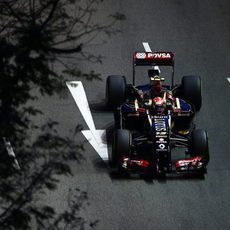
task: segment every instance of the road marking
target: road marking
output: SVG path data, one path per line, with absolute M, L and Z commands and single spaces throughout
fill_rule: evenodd
M 90 130 L 96 130 L 92 116 L 88 103 L 88 102 L 85 91 L 83 85 L 81 81 L 72 81 L 66 83 L 81 113 L 84 119 Z
M 150 47 L 148 42 L 142 42 L 143 46 L 144 46 L 145 52 L 152 52 L 151 48 Z M 155 66 L 153 67 L 154 69 L 159 71 L 160 74 L 161 72 L 161 71 L 159 67 L 160 66 Z
M 76 104 L 80 111 L 89 129 L 90 130 L 83 130 L 82 133 L 103 160 L 108 160 L 108 149 L 107 144 L 103 137 L 104 136 L 106 135 L 105 130 L 96 130 L 92 115 L 90 109 L 86 95 L 83 85 L 81 81 L 67 81 L 66 84 L 72 95 Z
M 227 79 L 230 84 L 230 78 L 227 78 Z
M 95 131 L 87 130 L 83 130 L 82 133 L 89 142 L 93 147 L 97 153 L 98 153 L 102 160 L 107 161 L 108 161 L 108 149 L 106 141 L 103 141 L 103 136 L 107 135 L 106 134 L 106 130 L 93 130 Z
M 145 52 L 152 52 L 151 48 L 150 47 L 148 42 L 142 42 L 143 46 L 144 46 Z

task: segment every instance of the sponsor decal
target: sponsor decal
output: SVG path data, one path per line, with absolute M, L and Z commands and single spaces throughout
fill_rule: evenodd
M 146 57 L 146 53 L 136 53 L 135 56 L 136 59 L 145 59 Z
M 124 157 L 123 159 L 122 166 L 123 168 L 128 169 L 129 166 L 138 166 L 146 168 L 149 167 L 150 163 L 148 161 L 144 160 L 140 159 L 142 160 L 133 160 L 127 157 Z
M 168 150 L 168 148 L 164 148 L 164 149 L 157 148 L 156 151 L 159 152 L 167 152 Z
M 166 128 L 165 120 L 163 119 L 154 119 L 155 125 L 155 130 L 158 132 L 164 132 L 167 133 L 164 131 L 168 130 Z
M 156 150 L 159 151 L 167 151 L 168 149 L 168 138 L 167 125 L 168 119 L 167 121 L 167 116 L 155 116 L 153 120 L 154 120 L 154 126 L 156 137 Z
M 159 137 L 161 138 L 157 137 L 160 138 L 155 142 L 160 144 L 163 143 L 167 143 L 167 140 L 165 138 Z M 164 135 L 164 137 L 165 137 L 165 136 Z
M 150 164 L 148 161 L 144 160 L 131 160 L 131 164 L 135 164 L 142 167 L 146 167 L 145 168 L 149 166 Z
M 135 59 L 171 59 L 172 57 L 171 58 L 171 53 L 165 52 L 160 53 L 160 52 L 158 53 L 135 53 Z
M 169 53 L 148 53 L 148 58 L 161 59 L 171 59 L 171 54 Z
M 166 121 L 167 117 L 168 116 L 157 116 L 159 117 L 154 117 L 154 124 L 155 128 L 156 138 L 160 138 L 157 141 L 157 143 L 167 143 L 166 141 L 168 133 L 167 130 L 167 123 L 166 125 L 167 119 Z
M 161 144 L 161 143 L 166 144 L 167 144 L 167 141 L 158 141 L 160 140 L 156 141 L 156 143 Z
M 156 132 L 156 136 L 160 137 L 161 135 L 163 137 L 167 135 L 167 132 Z
M 202 161 L 201 163 L 202 157 L 198 156 L 196 157 L 194 157 L 182 160 L 178 160 L 176 163 L 176 167 L 179 168 L 177 167 L 190 166 L 197 166 L 197 167 L 202 165 Z

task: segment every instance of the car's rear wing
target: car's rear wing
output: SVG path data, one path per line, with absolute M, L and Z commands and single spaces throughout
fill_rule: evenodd
M 133 64 L 133 85 L 135 85 L 135 67 L 138 66 L 153 66 L 151 67 L 158 66 L 171 66 L 172 68 L 172 88 L 174 84 L 174 54 L 171 52 L 153 52 L 155 53 L 149 52 L 136 52 L 134 53 Z
M 155 53 L 147 52 L 135 52 L 134 55 L 134 65 L 139 66 L 173 66 L 174 64 L 174 56 L 172 52 L 153 52 Z

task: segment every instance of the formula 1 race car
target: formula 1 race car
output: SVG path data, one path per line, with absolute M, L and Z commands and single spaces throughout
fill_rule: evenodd
M 113 137 L 112 151 L 109 155 L 109 163 L 110 167 L 115 168 L 121 173 L 131 174 L 135 173 L 147 175 L 152 177 L 165 176 L 172 173 L 193 174 L 202 176 L 207 172 L 206 167 L 209 161 L 209 152 L 207 131 L 200 129 L 196 129 L 195 120 L 196 112 L 200 110 L 202 104 L 201 85 L 201 80 L 199 76 L 184 76 L 180 85 L 174 85 L 174 56 L 172 52 L 157 52 L 153 53 L 145 52 L 135 52 L 133 62 L 133 84 L 127 84 L 125 76 L 113 75 L 108 77 L 106 84 L 106 94 L 107 104 L 114 112 L 116 130 Z M 136 66 L 151 66 L 148 70 L 149 84 L 135 86 Z M 182 159 L 172 160 L 172 150 L 176 147 L 183 147 L 188 157 Z M 161 76 L 159 66 L 163 68 L 168 65 L 171 69 L 171 84 L 163 84 L 165 78 Z

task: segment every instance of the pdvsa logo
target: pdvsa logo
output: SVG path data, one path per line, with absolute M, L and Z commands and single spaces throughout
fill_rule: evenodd
M 160 53 L 161 52 L 157 53 L 136 53 L 135 56 L 136 59 L 171 59 L 171 54 L 166 52 Z
M 171 58 L 171 54 L 169 53 L 152 53 L 154 54 L 150 53 L 149 54 L 149 58 L 151 58 L 150 56 L 152 55 L 152 58 L 156 59 L 170 59 Z

